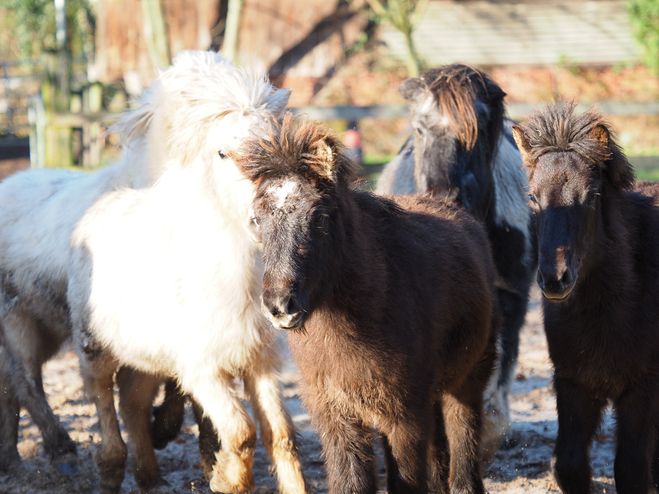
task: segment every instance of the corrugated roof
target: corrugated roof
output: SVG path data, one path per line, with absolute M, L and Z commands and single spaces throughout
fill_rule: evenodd
M 623 1 L 601 1 L 534 3 L 474 1 L 465 2 L 445 1 L 431 1 L 419 21 L 413 36 L 414 41 L 421 57 L 431 66 L 461 61 L 480 65 L 553 64 L 561 62 L 590 63 L 614 63 L 635 61 L 641 52 L 634 40 L 628 14 Z M 381 37 L 394 57 L 403 59 L 406 51 L 403 36 L 390 26 L 382 25 Z

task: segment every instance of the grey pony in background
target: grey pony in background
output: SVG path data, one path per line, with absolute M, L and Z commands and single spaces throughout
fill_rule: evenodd
M 503 101 L 505 94 L 495 82 L 482 72 L 462 64 L 452 64 L 424 72 L 420 78 L 406 79 L 398 90 L 410 103 L 413 132 L 396 157 L 385 167 L 375 190 L 381 194 L 397 194 L 430 193 L 461 204 L 486 225 L 498 274 L 497 285 L 502 324 L 498 366 L 484 398 L 485 407 L 484 428 L 481 444 L 483 460 L 490 461 L 510 431 L 509 396 L 518 355 L 519 333 L 526 314 L 529 290 L 537 261 L 533 253 L 534 237 L 531 211 L 528 205 L 527 179 L 522 167 L 522 159 L 512 137 L 512 122 L 505 118 Z

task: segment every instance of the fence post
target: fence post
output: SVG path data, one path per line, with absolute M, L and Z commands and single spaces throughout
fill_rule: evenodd
M 86 168 L 92 168 L 98 166 L 100 159 L 100 147 L 98 142 L 98 138 L 100 133 L 100 123 L 96 121 L 86 122 L 83 126 L 83 166 Z M 97 82 L 88 85 L 83 91 L 83 113 L 88 114 L 92 114 L 100 112 L 102 108 L 102 85 Z
M 45 56 L 45 74 L 43 79 L 41 91 L 45 114 L 45 139 L 46 143 L 45 166 L 50 167 L 69 167 L 73 165 L 72 139 L 72 129 L 68 128 L 56 127 L 53 123 L 53 117 L 56 112 L 70 112 L 70 96 L 68 85 L 69 72 L 68 54 L 64 52 L 47 52 Z M 63 75 L 61 65 L 64 60 L 67 73 Z M 63 79 L 67 82 L 62 83 Z

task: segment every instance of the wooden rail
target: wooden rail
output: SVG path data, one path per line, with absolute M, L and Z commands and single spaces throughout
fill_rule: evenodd
M 66 129 L 83 128 L 83 144 L 85 152 L 83 161 L 84 167 L 94 167 L 99 163 L 100 150 L 97 140 L 101 124 L 110 124 L 117 120 L 121 114 L 104 111 L 88 111 L 100 107 L 100 88 L 90 87 L 83 100 L 83 111 L 78 113 L 60 112 L 52 112 L 46 116 L 47 126 L 53 133 L 57 129 Z M 326 107 L 310 106 L 291 108 L 293 114 L 303 114 L 314 120 L 359 120 L 367 118 L 388 119 L 408 118 L 409 109 L 406 104 L 398 105 L 362 106 L 338 106 Z M 597 105 L 603 113 L 611 115 L 629 116 L 640 115 L 659 115 L 659 101 L 635 102 L 603 101 Z M 521 120 L 534 109 L 540 107 L 543 103 L 528 103 L 515 102 L 507 104 L 507 115 L 514 120 Z M 35 141 L 38 145 L 44 142 L 44 133 L 37 124 Z M 594 105 L 582 103 L 577 106 L 577 111 L 584 111 Z M 44 165 L 44 155 L 36 163 L 33 156 L 33 167 Z M 36 156 L 46 154 L 42 151 L 35 151 Z

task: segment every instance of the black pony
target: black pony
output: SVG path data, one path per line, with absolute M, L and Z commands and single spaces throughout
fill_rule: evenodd
M 454 64 L 425 71 L 421 77 L 407 79 L 398 90 L 411 104 L 411 121 L 414 131 L 398 155 L 385 169 L 375 191 L 385 194 L 405 194 L 429 192 L 464 206 L 486 226 L 498 274 L 498 290 L 499 308 L 503 318 L 500 348 L 501 358 L 497 381 L 492 383 L 486 399 L 486 422 L 483 454 L 486 459 L 492 457 L 509 428 L 508 398 L 518 354 L 519 332 L 526 314 L 529 289 L 535 267 L 532 244 L 531 213 L 527 203 L 527 183 L 519 153 L 513 141 L 509 121 L 504 119 L 504 91 L 484 73 L 466 65 Z
M 612 401 L 617 418 L 617 448 L 614 471 L 618 493 L 647 493 L 659 483 L 659 451 L 657 447 L 659 416 L 659 208 L 656 184 L 638 183 L 635 192 L 633 170 L 617 145 L 607 124 L 599 112 L 592 110 L 578 116 L 573 115 L 574 103 L 559 103 L 534 112 L 524 124 L 514 128 L 514 135 L 528 171 L 531 199 L 537 220 L 539 266 L 537 280 L 543 294 L 544 321 L 550 356 L 554 364 L 559 428 L 552 464 L 556 481 L 564 493 L 587 494 L 590 488 L 589 449 L 608 401 Z

